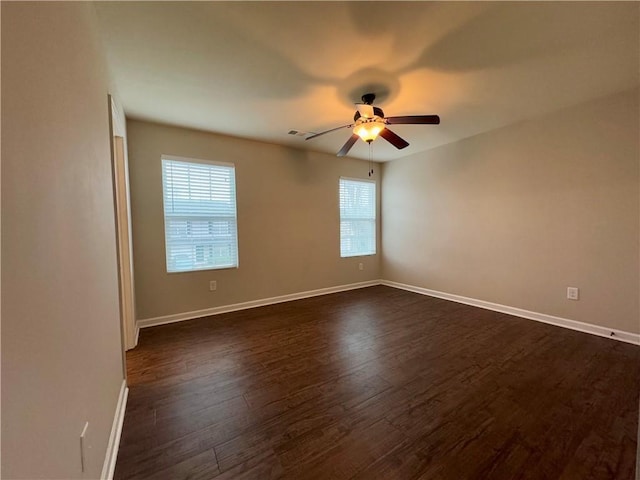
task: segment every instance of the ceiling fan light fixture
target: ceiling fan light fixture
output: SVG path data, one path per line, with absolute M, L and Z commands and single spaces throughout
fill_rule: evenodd
M 385 127 L 385 123 L 378 119 L 370 119 L 357 124 L 354 128 L 353 132 L 361 138 L 364 142 L 370 143 L 377 138 L 380 133 Z

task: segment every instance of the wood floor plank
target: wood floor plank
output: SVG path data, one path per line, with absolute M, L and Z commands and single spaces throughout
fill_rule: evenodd
M 200 439 L 196 437 L 183 438 L 169 446 L 165 446 L 161 449 L 154 448 L 139 452 L 137 461 L 124 461 L 118 468 L 127 472 L 117 474 L 121 478 L 126 478 L 132 480 L 170 478 L 174 479 L 199 478 L 212 478 L 220 473 L 215 458 L 215 454 L 212 447 L 207 448 L 200 443 Z
M 116 480 L 151 478 L 156 479 L 204 478 L 215 479 L 484 479 L 634 479 L 640 392 L 640 347 L 388 287 L 376 286 L 142 330 L 138 347 L 127 353 L 129 395 L 115 475 Z
M 260 454 L 252 457 L 215 477 L 215 480 L 268 480 L 282 478 L 284 471 L 278 458 L 271 449 L 267 449 Z
M 371 424 L 358 424 L 352 427 L 343 421 L 325 428 L 326 437 L 319 442 L 315 442 L 306 449 L 307 455 L 300 457 L 300 461 L 291 463 L 283 478 L 298 479 L 327 479 L 346 480 L 352 478 L 395 446 L 405 440 L 402 434 L 387 422 L 383 419 Z M 317 454 L 314 459 L 313 454 Z M 296 456 L 291 457 L 295 460 Z
M 215 456 L 213 450 L 209 449 L 180 462 L 170 465 L 147 476 L 134 476 L 133 479 L 156 480 L 170 479 L 175 480 L 210 480 L 219 476 L 219 472 L 215 460 Z

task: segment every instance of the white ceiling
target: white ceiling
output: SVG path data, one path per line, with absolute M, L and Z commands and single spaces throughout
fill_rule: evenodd
M 411 143 L 400 152 L 380 138 L 373 143 L 373 160 L 384 161 L 425 150 L 590 99 L 635 87 L 639 84 L 639 2 L 602 2 L 239 2 L 101 2 L 95 4 L 113 75 L 127 116 L 335 154 L 351 134 L 346 128 L 309 141 L 286 133 L 292 129 L 315 133 L 351 122 L 359 96 L 371 90 L 380 95 L 377 103 L 387 115 L 440 114 L 442 125 L 401 125 L 391 128 Z M 368 146 L 358 141 L 349 155 L 368 159 Z

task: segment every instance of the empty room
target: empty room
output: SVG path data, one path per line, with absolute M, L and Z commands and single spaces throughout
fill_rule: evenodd
M 640 2 L 37 2 L 1 1 L 1 477 L 7 479 L 415 479 L 566 480 L 639 478 L 640 354 Z

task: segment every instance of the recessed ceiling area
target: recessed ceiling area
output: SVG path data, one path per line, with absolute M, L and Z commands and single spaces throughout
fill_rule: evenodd
M 393 125 L 393 130 L 411 144 L 401 151 L 380 138 L 373 142 L 373 160 L 386 161 L 423 151 L 597 97 L 632 88 L 639 83 L 638 9 L 634 1 L 614 9 L 606 2 L 96 2 L 95 7 L 116 85 L 126 116 L 335 154 L 351 134 L 347 128 L 310 140 L 287 134 L 291 130 L 315 133 L 353 122 L 354 109 L 362 94 L 372 91 L 387 116 L 439 114 L 441 125 Z M 369 147 L 359 140 L 348 156 L 368 159 Z

